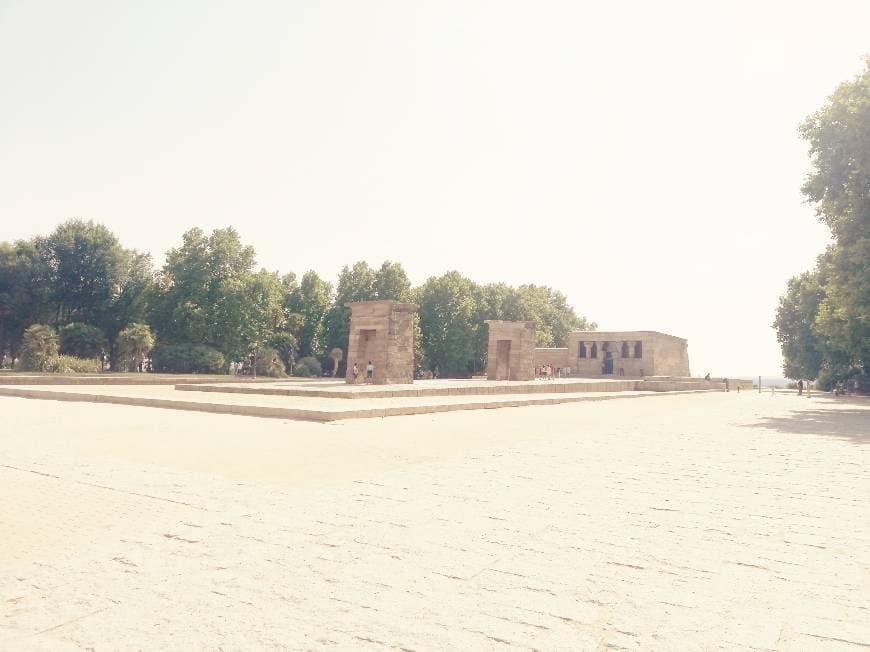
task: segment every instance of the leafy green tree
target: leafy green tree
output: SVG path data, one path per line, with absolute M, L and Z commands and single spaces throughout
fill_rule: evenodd
M 230 228 L 216 230 L 208 237 L 200 229 L 193 229 L 184 234 L 182 246 L 169 252 L 161 275 L 152 318 L 159 340 L 167 344 L 205 345 L 220 352 L 227 363 L 246 359 L 251 350 L 266 342 L 282 322 L 284 291 L 278 275 L 267 271 L 254 272 L 255 256 L 253 248 L 242 244 L 236 231 Z
M 109 343 L 109 357 L 114 369 L 116 365 L 117 345 L 117 338 L 120 332 L 129 325 L 148 321 L 151 306 L 156 288 L 151 255 L 133 250 L 125 250 L 121 276 L 116 293 L 108 308 L 106 317 L 101 325 Z
M 128 371 L 138 370 L 155 346 L 155 338 L 149 326 L 143 323 L 134 323 L 129 325 L 118 334 L 117 341 L 117 350 L 118 368 Z
M 546 286 L 526 285 L 515 288 L 502 283 L 477 286 L 475 322 L 478 326 L 475 347 L 475 369 L 484 369 L 488 338 L 488 330 L 483 322 L 487 320 L 535 321 L 537 345 L 543 347 L 566 346 L 568 333 L 576 329 L 593 329 L 596 325 L 577 315 L 563 294 Z
M 296 275 L 292 273 L 287 273 L 281 279 L 281 286 L 283 295 L 282 306 L 282 330 L 291 333 L 298 340 L 302 328 L 304 324 L 304 316 L 298 311 L 299 307 L 300 295 L 299 283 L 297 282 Z
M 818 376 L 823 360 L 822 344 L 815 332 L 814 327 L 819 306 L 824 297 L 824 293 L 818 272 L 807 272 L 790 280 L 786 294 L 781 298 L 774 325 L 777 331 L 777 336 L 782 348 L 785 360 L 784 373 L 788 378 L 801 378 L 814 379 Z
M 814 205 L 819 219 L 829 227 L 837 241 L 843 243 L 844 237 L 853 236 L 866 237 L 870 212 L 870 190 L 867 183 L 870 178 L 870 77 L 870 55 L 865 60 L 865 70 L 854 79 L 837 87 L 825 106 L 807 118 L 800 128 L 801 135 L 810 145 L 809 151 L 812 168 L 802 188 L 805 198 Z
M 404 269 L 400 263 L 389 261 L 385 261 L 378 270 L 374 272 L 374 276 L 372 284 L 373 298 L 380 300 L 394 300 L 404 302 L 410 302 L 412 297 L 412 285 Z
M 839 86 L 821 109 L 812 115 L 802 124 L 800 134 L 810 145 L 811 170 L 802 189 L 805 197 L 815 207 L 818 218 L 830 228 L 835 243 L 819 259 L 814 273 L 792 280 L 781 302 L 775 325 L 782 346 L 786 375 L 824 370 L 826 378 L 870 372 L 870 153 L 870 56 L 864 71 L 854 79 Z M 820 288 L 809 293 L 819 296 L 815 316 L 810 327 L 806 315 L 800 320 L 791 319 L 793 305 L 801 306 L 802 287 L 810 282 L 808 278 L 816 278 Z M 822 358 L 816 366 L 815 357 Z
M 578 317 L 573 309 L 567 302 L 565 295 L 546 286 L 522 285 L 518 289 L 523 302 L 528 309 L 529 319 L 535 320 L 537 344 L 542 347 L 553 347 L 564 346 L 571 331 L 577 329 L 590 329 L 595 327 L 584 318 Z
M 294 365 L 298 352 L 298 341 L 295 335 L 287 330 L 275 332 L 268 343 L 269 348 L 275 349 L 287 372 L 292 374 Z
M 106 345 L 105 337 L 101 330 L 89 324 L 74 322 L 62 327 L 59 332 L 60 353 L 84 359 L 96 359 L 105 351 Z
M 43 324 L 34 324 L 25 330 L 22 343 L 19 368 L 28 371 L 51 371 L 56 365 L 59 352 L 57 332 L 51 327 Z
M 74 219 L 61 224 L 47 237 L 37 239 L 37 246 L 51 270 L 51 281 L 56 312 L 53 322 L 58 325 L 78 321 L 102 326 L 119 286 L 124 269 L 125 253 L 115 235 L 105 226 L 89 221 Z
M 0 360 L 7 354 L 12 365 L 18 357 L 25 329 L 34 324 L 49 322 L 54 315 L 53 294 L 51 283 L 51 272 L 34 241 L 19 241 L 13 244 L 0 242 Z
M 350 311 L 346 304 L 353 302 L 374 300 L 376 297 L 374 288 L 375 274 L 366 262 L 360 260 L 351 267 L 344 266 L 340 272 L 335 294 L 332 305 L 324 316 L 324 347 L 330 349 L 339 348 L 343 350 L 347 349 Z
M 323 340 L 324 317 L 331 304 L 332 285 L 322 279 L 313 271 L 309 271 L 304 274 L 298 287 L 291 294 L 286 303 L 286 308 L 290 314 L 297 314 L 302 316 L 302 324 L 298 331 L 299 351 L 302 356 L 322 355 L 324 349 Z
M 453 270 L 439 277 L 431 277 L 417 290 L 421 335 L 421 347 L 429 367 L 443 376 L 466 375 L 474 369 L 475 347 L 479 325 L 474 320 L 476 309 L 474 283 Z

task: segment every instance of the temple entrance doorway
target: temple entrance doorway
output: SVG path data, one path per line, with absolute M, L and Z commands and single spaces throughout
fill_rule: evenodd
M 373 346 L 377 331 L 376 329 L 363 329 L 359 331 L 359 342 L 357 351 L 359 359 L 358 361 L 362 377 L 365 378 L 367 364 L 372 358 L 374 346 Z M 373 361 L 375 365 L 375 372 L 381 371 L 378 367 L 379 361 Z M 348 363 L 352 366 L 353 363 Z
M 612 353 L 608 351 L 605 354 L 605 358 L 603 362 L 603 375 L 612 375 L 614 368 Z
M 510 380 L 510 364 L 511 340 L 498 340 L 496 344 L 496 380 Z

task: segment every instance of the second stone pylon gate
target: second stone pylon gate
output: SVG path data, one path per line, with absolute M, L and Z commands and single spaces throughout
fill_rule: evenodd
M 414 319 L 418 305 L 389 300 L 347 303 L 351 311 L 348 346 L 346 382 L 354 384 L 353 368 L 356 363 L 359 373 L 356 383 L 370 382 L 374 384 L 412 383 L 414 374 Z M 366 371 L 370 361 L 374 368 L 373 378 L 368 382 Z
M 489 330 L 486 371 L 488 380 L 534 380 L 534 357 L 536 342 L 534 321 L 516 321 L 486 320 Z

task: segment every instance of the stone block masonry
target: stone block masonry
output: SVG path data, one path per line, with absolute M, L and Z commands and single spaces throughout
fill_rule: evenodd
M 667 334 L 654 331 L 578 331 L 569 333 L 566 348 L 536 349 L 534 357 L 534 366 L 549 363 L 564 369 L 570 369 L 571 375 L 587 377 L 621 377 L 638 378 L 651 376 L 690 377 L 687 340 Z
M 417 310 L 417 305 L 390 300 L 357 302 L 347 304 L 351 311 L 349 334 L 346 381 L 351 384 L 355 382 L 352 371 L 355 363 L 360 371 L 356 383 L 366 382 L 366 367 L 370 361 L 374 367 L 372 383 L 382 385 L 412 383 L 414 364 L 414 316 Z
M 489 330 L 487 356 L 487 380 L 509 380 L 526 381 L 534 379 L 535 333 L 534 321 L 516 321 L 486 320 Z

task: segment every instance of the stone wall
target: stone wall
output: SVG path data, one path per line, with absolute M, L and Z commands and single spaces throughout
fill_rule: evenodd
M 393 301 L 350 302 L 351 316 L 349 335 L 346 382 L 354 383 L 352 371 L 355 363 L 359 370 L 358 382 L 366 382 L 366 366 L 370 360 L 374 366 L 373 384 L 413 383 L 414 362 L 414 319 L 417 309 L 417 305 Z
M 534 321 L 513 321 L 489 320 L 485 322 L 488 326 L 489 332 L 487 354 L 487 380 L 534 380 L 534 358 L 536 337 L 535 332 Z
M 603 331 L 573 331 L 569 336 L 566 348 L 540 348 L 535 350 L 535 367 L 548 363 L 558 367 L 571 369 L 571 375 L 639 378 L 654 375 L 685 377 L 690 375 L 686 340 L 666 334 L 650 331 L 607 332 Z
M 559 348 L 536 348 L 534 354 L 534 367 L 539 368 L 546 364 L 550 364 L 556 368 L 566 368 L 571 366 L 569 360 L 568 349 L 563 347 Z

